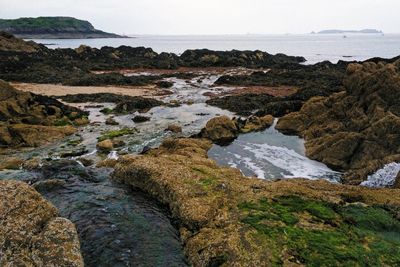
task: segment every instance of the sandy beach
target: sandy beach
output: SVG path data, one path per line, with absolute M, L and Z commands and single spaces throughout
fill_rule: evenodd
M 105 93 L 111 93 L 132 96 L 150 96 L 163 95 L 164 90 L 157 88 L 153 85 L 143 86 L 134 86 L 130 87 L 126 86 L 68 86 L 53 84 L 44 84 L 22 83 L 13 83 L 12 85 L 17 89 L 43 95 L 50 96 L 61 96 L 69 94 L 82 94 Z

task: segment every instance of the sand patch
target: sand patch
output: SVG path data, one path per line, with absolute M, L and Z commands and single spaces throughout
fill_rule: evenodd
M 11 83 L 15 88 L 22 91 L 26 91 L 38 94 L 49 96 L 61 96 L 69 94 L 84 94 L 105 93 L 109 93 L 132 96 L 156 96 L 164 94 L 164 90 L 158 88 L 154 85 L 142 86 L 68 86 L 52 84 L 44 84 L 22 83 Z

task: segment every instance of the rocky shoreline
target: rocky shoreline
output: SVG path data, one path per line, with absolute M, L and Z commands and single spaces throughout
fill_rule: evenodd
M 213 266 L 308 265 L 312 266 L 322 263 L 332 266 L 347 264 L 352 265 L 361 261 L 378 265 L 392 265 L 399 261 L 390 251 L 395 248 L 389 239 L 382 238 L 380 232 L 390 230 L 399 231 L 400 223 L 395 215 L 400 203 L 398 190 L 388 189 L 375 190 L 352 186 L 336 185 L 324 181 L 288 180 L 269 182 L 243 177 L 237 169 L 218 167 L 213 160 L 207 159 L 207 151 L 211 145 L 209 141 L 196 139 L 166 140 L 161 147 L 141 157 L 123 157 L 116 166 L 113 179 L 144 191 L 163 203 L 168 205 L 173 215 L 180 223 L 180 230 L 186 255 L 193 266 Z M 387 248 L 382 250 L 373 244 L 379 244 Z M 376 258 L 376 253 L 385 256 Z
M 400 66 L 397 60 L 372 59 L 361 64 L 323 62 L 315 65 L 302 65 L 303 58 L 248 51 L 221 52 L 206 50 L 189 50 L 179 56 L 165 53 L 157 54 L 150 49 L 125 47 L 95 49 L 87 47 L 54 50 L 4 34 L 0 34 L 0 80 L 0 103 L 0 189 L 5 192 L 1 198 L 0 221 L 6 231 L 0 231 L 0 261 L 5 264 L 22 264 L 84 266 L 97 266 L 100 260 L 112 264 L 139 264 L 150 261 L 138 256 L 138 250 L 152 258 L 152 264 L 206 266 L 323 266 L 358 265 L 395 266 L 399 264 L 400 198 L 398 187 L 400 183 L 400 131 L 398 102 L 400 98 Z M 342 184 L 302 179 L 259 179 L 244 176 L 239 169 L 219 166 L 207 153 L 214 144 L 227 146 L 240 135 L 257 132 L 262 134 L 278 120 L 276 128 L 283 133 L 299 135 L 305 139 L 305 155 L 343 173 Z M 16 90 L 8 82 L 48 83 L 85 86 L 103 86 L 103 91 L 59 95 L 55 98 Z M 375 189 L 360 186 L 376 174 L 391 181 Z M 146 86 L 146 95 L 125 95 L 114 92 L 120 86 L 132 91 Z M 33 215 L 36 219 L 31 222 L 28 237 L 22 235 L 21 227 Z M 151 197 L 168 208 L 167 214 L 146 197 Z M 6 215 L 18 205 L 18 221 Z M 30 184 L 58 208 L 59 212 L 26 183 Z M 168 216 L 175 222 L 179 232 L 173 228 Z M 14 203 L 10 197 L 17 195 L 20 202 Z M 13 255 L 24 255 L 19 262 Z M 27 208 L 39 203 L 36 210 Z M 391 171 L 384 172 L 386 165 Z

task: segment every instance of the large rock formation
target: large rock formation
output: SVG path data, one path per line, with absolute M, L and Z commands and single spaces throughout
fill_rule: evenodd
M 23 182 L 9 181 L 0 181 L 0 266 L 68 266 L 75 267 L 84 266 L 83 261 L 80 251 L 80 245 L 77 233 L 75 227 L 69 220 L 58 217 L 58 213 L 55 207 L 48 202 L 38 193 L 32 188 Z
M 221 145 L 228 145 L 237 138 L 240 133 L 247 133 L 264 130 L 269 127 L 273 124 L 274 119 L 271 115 L 267 115 L 262 117 L 252 116 L 245 119 L 235 118 L 231 119 L 227 116 L 222 116 L 216 117 L 208 121 L 205 127 L 200 132 L 197 137 L 205 138 L 210 140 L 215 143 Z
M 400 195 L 398 190 L 383 189 L 373 190 L 361 187 L 337 185 L 324 181 L 311 181 L 296 179 L 271 182 L 243 177 L 237 169 L 218 167 L 215 162 L 207 158 L 207 151 L 211 146 L 210 141 L 195 139 L 166 140 L 158 150 L 153 150 L 140 157 L 122 157 L 117 164 L 113 179 L 144 191 L 168 206 L 174 219 L 178 222 L 186 254 L 191 264 L 195 266 L 306 266 L 380 265 L 393 266 L 400 264 L 399 249 L 400 241 L 392 236 L 400 234 L 400 224 L 396 211 L 400 206 Z
M 299 112 L 292 113 L 279 120 L 277 128 L 285 133 L 297 134 L 305 138 L 307 155 L 313 159 L 323 162 L 337 170 L 347 172 L 343 179 L 345 183 L 358 184 L 366 179 L 367 175 L 373 173 L 387 163 L 400 161 L 400 60 L 393 64 L 374 63 L 354 64 L 349 65 L 344 83 L 346 91 L 327 97 L 316 97 L 307 102 Z
M 0 147 L 35 146 L 41 145 L 61 138 L 67 135 L 71 135 L 76 131 L 71 125 L 76 121 L 80 121 L 86 114 L 78 109 L 69 107 L 54 99 L 47 97 L 17 90 L 5 82 L 0 80 Z

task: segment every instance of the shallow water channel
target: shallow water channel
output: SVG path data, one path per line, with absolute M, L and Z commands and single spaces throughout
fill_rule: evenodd
M 144 147 L 157 147 L 167 136 L 190 136 L 200 131 L 209 119 L 219 115 L 234 116 L 230 112 L 206 105 L 203 93 L 230 90 L 222 87 L 210 87 L 219 76 L 205 74 L 188 81 L 170 78 L 175 84 L 171 89 L 175 94 L 162 98 L 166 102 L 177 100 L 184 103 L 178 107 L 159 106 L 142 115 L 150 117 L 150 121 L 142 123 L 135 123 L 131 120 L 136 114 L 132 114 L 113 117 L 120 124 L 116 126 L 104 125 L 108 116 L 99 111 L 104 107 L 112 107 L 112 104 L 105 104 L 81 103 L 80 107 L 90 112 L 91 124 L 81 128 L 77 134 L 57 143 L 34 149 L 9 154 L 24 159 L 41 158 L 44 162 L 40 169 L 30 171 L 26 170 L 0 171 L 0 179 L 18 179 L 36 185 L 37 190 L 41 193 L 59 209 L 60 215 L 69 219 L 76 224 L 81 242 L 82 252 L 87 266 L 186 266 L 187 262 L 184 256 L 178 232 L 171 221 L 167 210 L 156 201 L 137 191 L 132 191 L 124 186 L 113 183 L 109 179 L 112 170 L 106 168 L 84 167 L 79 161 L 80 156 L 92 160 L 96 163 L 107 157 L 117 157 L 122 154 L 131 153 L 140 153 Z M 239 168 L 246 175 L 269 179 L 280 177 L 304 177 L 313 179 L 324 178 L 337 181 L 338 175 L 322 164 L 308 159 L 304 156 L 304 146 L 302 140 L 296 137 L 284 136 L 272 128 L 263 132 L 241 135 L 232 145 L 225 147 L 213 146 L 208 155 L 221 164 Z M 99 155 L 96 150 L 97 138 L 105 131 L 120 129 L 125 127 L 136 128 L 135 133 L 122 138 L 125 144 L 108 155 Z M 182 126 L 183 133 L 175 134 L 164 130 L 172 123 Z

